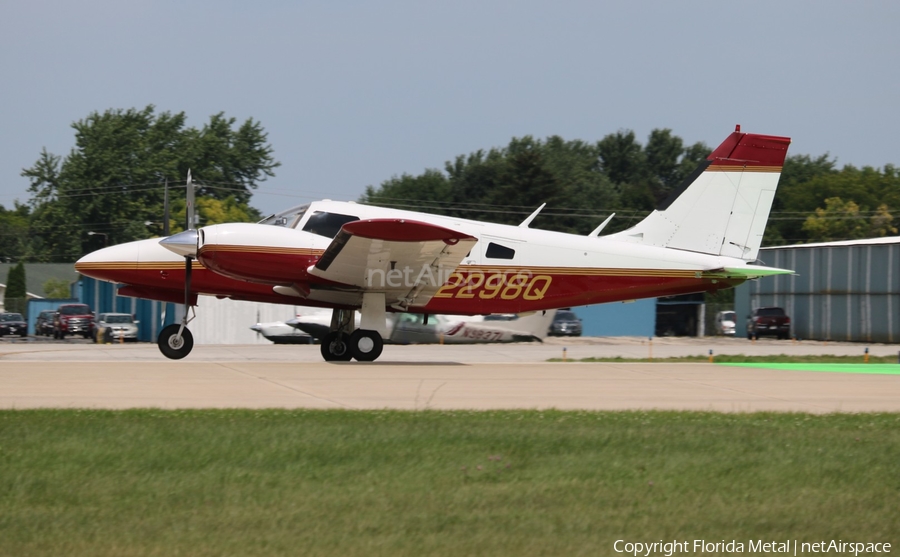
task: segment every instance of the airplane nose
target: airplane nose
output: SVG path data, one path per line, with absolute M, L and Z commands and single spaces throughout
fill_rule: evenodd
M 118 279 L 119 274 L 137 269 L 139 260 L 138 251 L 133 243 L 107 247 L 88 254 L 80 258 L 75 264 L 75 270 L 84 275 L 101 280 L 114 281 Z
M 183 256 L 197 258 L 198 230 L 191 229 L 176 234 L 159 241 L 160 245 L 177 254 Z

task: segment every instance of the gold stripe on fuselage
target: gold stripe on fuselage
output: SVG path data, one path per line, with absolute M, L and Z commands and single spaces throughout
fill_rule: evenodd
M 557 275 L 582 276 L 648 276 L 682 278 L 695 278 L 701 270 L 653 269 L 618 268 L 588 268 L 566 267 L 538 267 L 509 265 L 511 266 L 493 266 L 489 267 L 479 266 L 463 266 L 457 267 L 456 272 L 471 274 L 493 274 L 497 273 L 508 274 L 519 273 Z
M 211 252 L 227 252 L 250 253 L 280 254 L 289 255 L 312 256 L 318 256 L 325 252 L 320 249 L 283 247 L 265 246 L 221 245 L 213 245 L 211 246 L 204 246 L 200 249 L 200 253 Z
M 90 270 L 183 270 L 185 265 L 184 262 L 111 262 L 79 263 L 75 264 L 75 271 Z M 191 269 L 206 269 L 201 263 L 195 260 L 191 260 Z

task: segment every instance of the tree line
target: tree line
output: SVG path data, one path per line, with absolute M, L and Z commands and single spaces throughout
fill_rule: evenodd
M 713 149 L 703 143 L 687 145 L 669 129 L 654 129 L 642 145 L 632 131 L 617 131 L 594 143 L 566 140 L 554 135 L 542 141 L 529 136 L 513 139 L 506 147 L 480 151 L 448 161 L 443 170 L 429 169 L 418 175 L 405 174 L 388 179 L 377 187 L 369 186 L 359 201 L 384 206 L 413 209 L 507 224 L 518 224 L 544 201 L 548 204 L 531 226 L 586 235 L 611 213 L 617 214 L 604 232 L 615 232 L 634 225 L 674 191 Z M 900 169 L 888 164 L 882 168 L 844 166 L 838 170 L 836 160 L 828 156 L 791 155 L 786 159 L 764 238 L 765 246 L 879 237 L 898 234 L 892 213 L 900 207 Z
M 240 124 L 221 113 L 213 115 L 201 128 L 187 127 L 185 113 L 156 112 L 152 105 L 143 109 L 115 110 L 94 113 L 71 125 L 75 132 L 75 147 L 64 157 L 43 150 L 34 164 L 21 172 L 29 181 L 30 201 L 7 210 L 0 205 L 0 259 L 48 262 L 69 262 L 103 246 L 161 235 L 163 229 L 165 190 L 169 187 L 171 232 L 181 231 L 185 220 L 185 179 L 189 168 L 196 177 L 197 210 L 201 224 L 231 221 L 254 221 L 261 216 L 249 203 L 253 190 L 280 165 L 272 156 L 272 148 L 260 123 L 250 119 Z
M 187 127 L 185 113 L 156 112 L 154 107 L 96 112 L 73 124 L 76 145 L 66 157 L 42 151 L 33 165 L 21 172 L 29 181 L 30 200 L 7 209 L 0 205 L 0 261 L 70 262 L 102 246 L 161 235 L 163 230 L 163 198 L 166 185 L 170 188 L 171 232 L 179 231 L 184 221 L 184 179 L 189 168 L 196 179 L 200 224 L 258 220 L 261 215 L 250 204 L 252 192 L 279 167 L 263 126 L 250 118 L 241 124 L 219 112 L 200 128 Z M 426 169 L 421 174 L 395 176 L 365 190 L 360 202 L 516 225 L 544 202 L 547 206 L 530 226 L 586 235 L 611 213 L 617 213 L 605 232 L 619 231 L 635 224 L 675 190 L 713 149 L 701 142 L 688 145 L 669 129 L 654 129 L 643 144 L 631 130 L 620 130 L 594 142 L 564 139 L 558 136 L 512 138 L 508 145 L 456 156 L 439 169 Z M 828 156 L 792 155 L 786 160 L 763 245 L 852 239 L 897 234 L 892 214 L 900 205 L 900 169 L 888 164 L 882 168 L 842 166 Z

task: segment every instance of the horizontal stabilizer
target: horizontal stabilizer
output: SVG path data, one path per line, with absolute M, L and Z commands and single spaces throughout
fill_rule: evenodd
M 769 276 L 787 274 L 794 274 L 793 270 L 754 265 L 748 265 L 737 267 L 727 267 L 703 272 L 703 278 L 738 278 L 751 279 Z

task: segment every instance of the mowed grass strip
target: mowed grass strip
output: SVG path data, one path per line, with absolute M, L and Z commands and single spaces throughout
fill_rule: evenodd
M 857 356 L 853 355 L 743 355 L 713 354 L 714 363 L 830 363 L 837 364 L 844 363 L 849 364 L 864 363 L 864 353 Z M 658 358 L 589 357 L 577 359 L 550 358 L 548 362 L 582 362 L 643 363 L 684 363 L 709 362 L 709 354 Z M 878 356 L 870 355 L 868 363 L 887 364 L 894 364 L 900 368 L 897 356 Z
M 613 541 L 795 539 L 900 542 L 900 414 L 824 415 L 757 413 L 494 411 L 489 412 L 311 411 L 264 410 L 127 411 L 46 410 L 0 412 L 0 555 L 611 555 Z

